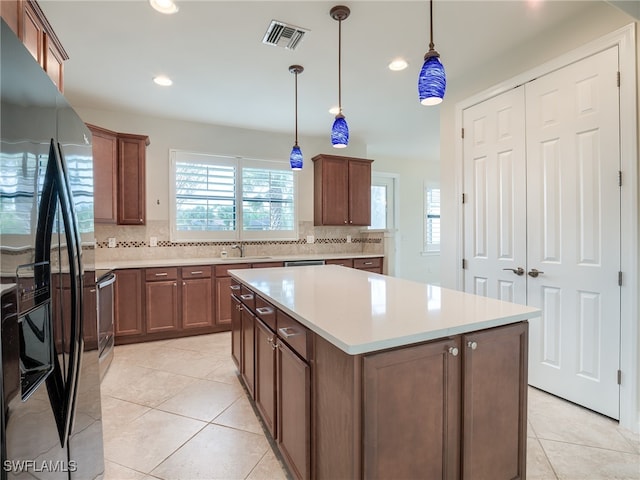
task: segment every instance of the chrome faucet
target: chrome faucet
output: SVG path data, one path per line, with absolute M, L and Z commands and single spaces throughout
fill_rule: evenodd
M 244 246 L 241 242 L 240 244 L 236 244 L 231 247 L 233 249 L 239 249 L 240 251 L 240 257 L 244 257 Z

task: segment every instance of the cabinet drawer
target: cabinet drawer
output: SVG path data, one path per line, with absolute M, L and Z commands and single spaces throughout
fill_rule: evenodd
M 299 355 L 306 360 L 308 360 L 311 349 L 310 343 L 311 341 L 311 335 L 307 328 L 291 317 L 279 310 L 277 312 L 277 335 L 295 351 Z
M 146 281 L 154 281 L 177 280 L 177 267 L 172 267 L 170 268 L 149 268 L 145 269 L 145 277 Z
M 379 258 L 364 258 L 354 259 L 354 268 L 359 269 L 363 269 L 378 268 L 382 266 L 382 258 L 378 257 Z
M 251 264 L 226 264 L 222 265 L 215 265 L 215 273 L 216 277 L 225 277 L 230 276 L 228 270 L 240 269 L 251 268 Z
M 261 297 L 256 294 L 255 303 L 255 310 L 257 315 L 272 331 L 276 331 L 276 311 L 275 307 Z
M 182 267 L 181 271 L 182 279 L 197 278 L 211 278 L 211 266 L 192 266 L 190 267 Z
M 330 259 L 325 261 L 325 264 L 330 265 L 338 265 L 353 268 L 354 264 L 353 263 L 354 260 L 350 258 L 345 258 L 347 259 Z
M 255 298 L 255 293 L 245 286 L 241 284 L 240 298 L 241 302 L 247 306 L 252 312 L 255 312 L 255 305 L 256 307 Z
M 264 262 L 260 263 L 256 263 L 252 264 L 252 268 L 266 268 L 281 267 L 285 266 L 283 262 Z

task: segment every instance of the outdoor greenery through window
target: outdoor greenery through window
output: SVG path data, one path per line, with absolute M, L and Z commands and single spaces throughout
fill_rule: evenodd
M 172 185 L 172 239 L 180 241 L 203 240 L 297 239 L 297 227 L 295 205 L 295 178 L 287 163 L 210 155 L 176 151 L 171 151 Z

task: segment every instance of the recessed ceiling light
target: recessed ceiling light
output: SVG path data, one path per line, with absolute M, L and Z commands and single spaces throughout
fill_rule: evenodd
M 333 115 L 337 115 L 340 111 L 340 108 L 338 106 L 334 106 L 329 109 L 329 113 Z
M 175 4 L 173 0 L 149 0 L 150 5 L 157 11 L 164 14 L 173 14 L 179 11 L 179 7 Z
M 155 77 L 154 76 L 153 81 L 157 84 L 163 86 L 171 86 L 173 82 L 170 78 L 164 75 L 160 75 Z
M 388 66 L 389 69 L 393 71 L 400 71 L 406 69 L 408 65 L 407 61 L 401 58 L 397 58 L 392 61 Z

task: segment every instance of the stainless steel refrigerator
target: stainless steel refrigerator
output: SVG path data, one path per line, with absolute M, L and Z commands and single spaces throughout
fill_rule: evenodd
M 93 190 L 93 164 L 90 132 L 9 27 L 2 20 L 0 46 L 0 266 L 1 308 L 0 351 L 2 356 L 0 410 L 2 462 L 0 466 L 1 478 L 78 479 L 102 478 L 104 468 L 98 359 L 94 255 Z

